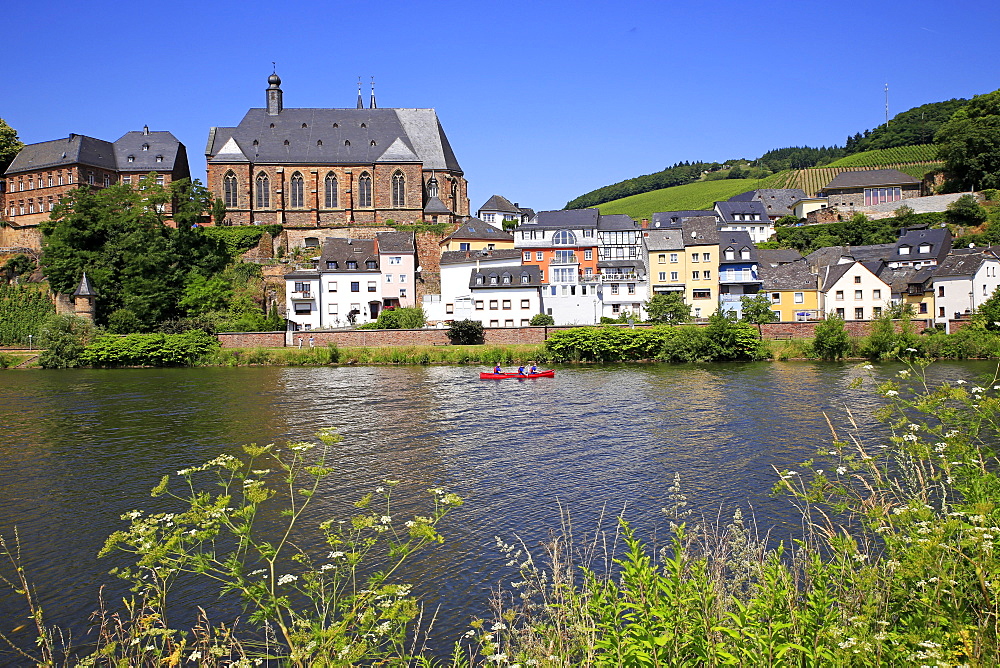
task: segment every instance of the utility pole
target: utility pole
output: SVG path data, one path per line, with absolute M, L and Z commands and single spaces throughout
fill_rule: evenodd
M 889 88 L 888 83 L 885 83 L 885 118 L 886 120 L 885 123 L 887 127 L 889 124 Z

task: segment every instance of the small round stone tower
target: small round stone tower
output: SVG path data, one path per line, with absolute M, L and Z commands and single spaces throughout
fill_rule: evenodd
M 75 314 L 80 317 L 84 318 L 93 322 L 94 318 L 94 301 L 98 294 L 84 271 L 79 285 L 73 295 Z

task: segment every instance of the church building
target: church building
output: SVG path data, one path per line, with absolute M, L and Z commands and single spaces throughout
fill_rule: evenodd
M 206 150 L 208 188 L 226 204 L 228 224 L 280 224 L 295 228 L 347 226 L 353 224 L 380 224 L 388 220 L 407 222 L 450 223 L 469 214 L 467 183 L 434 109 L 377 108 L 373 89 L 369 108 L 365 108 L 359 86 L 357 108 L 284 108 L 280 77 L 273 73 L 268 79 L 265 108 L 251 108 L 236 127 L 211 127 Z

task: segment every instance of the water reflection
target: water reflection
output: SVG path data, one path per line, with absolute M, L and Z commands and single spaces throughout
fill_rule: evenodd
M 466 497 L 467 505 L 452 515 L 443 528 L 449 542 L 415 561 L 405 575 L 432 606 L 441 604 L 437 637 L 445 649 L 464 629 L 471 614 L 484 614 L 492 586 L 510 576 L 494 546 L 494 536 L 521 538 L 535 546 L 560 524 L 559 503 L 570 510 L 579 531 L 592 530 L 605 507 L 612 516 L 623 508 L 645 536 L 664 535 L 666 490 L 677 471 L 694 510 L 711 517 L 728 516 L 735 507 L 751 507 L 759 522 L 786 537 L 799 526 L 786 500 L 768 495 L 775 478 L 773 468 L 793 467 L 830 439 L 824 412 L 834 425 L 845 423 L 845 405 L 866 425 L 877 398 L 850 385 L 860 372 L 855 366 L 793 362 L 668 367 L 589 367 L 561 369 L 553 380 L 479 382 L 474 368 L 374 367 L 4 372 L 0 407 L 0 532 L 8 536 L 17 524 L 25 546 L 24 559 L 53 622 L 83 627 L 101 583 L 115 582 L 105 572 L 114 564 L 94 558 L 106 535 L 123 525 L 118 516 L 134 507 L 150 507 L 148 491 L 164 475 L 224 452 L 238 453 L 240 444 L 303 437 L 332 426 L 345 436 L 329 456 L 337 473 L 324 485 L 308 520 L 347 516 L 352 501 L 386 479 L 402 480 L 397 493 L 400 513 L 417 512 L 426 488 L 444 486 Z M 935 364 L 930 376 L 971 379 L 996 367 L 992 363 Z M 1 592 L 0 620 L 20 619 L 16 598 Z M 195 592 L 180 603 L 215 601 L 215 595 Z M 109 589 L 111 600 L 123 592 L 120 586 Z

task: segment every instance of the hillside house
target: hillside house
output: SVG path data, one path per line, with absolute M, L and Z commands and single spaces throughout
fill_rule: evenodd
M 921 181 L 895 169 L 880 169 L 876 170 L 844 171 L 837 175 L 823 190 L 823 195 L 827 197 L 829 207 L 849 208 L 867 206 L 889 202 L 895 202 L 910 198 L 921 197 Z

